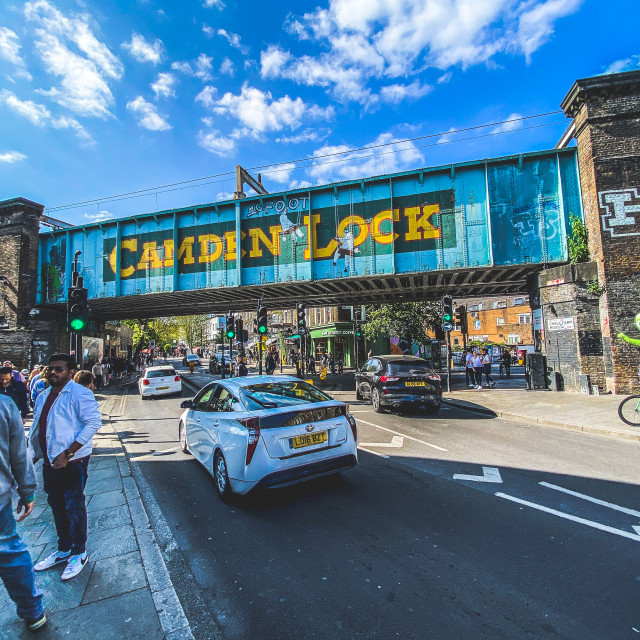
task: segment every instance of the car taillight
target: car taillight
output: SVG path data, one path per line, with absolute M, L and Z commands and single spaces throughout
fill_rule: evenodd
M 380 381 L 384 383 L 389 382 L 393 382 L 399 380 L 399 377 L 380 376 Z
M 260 436 L 259 418 L 255 417 L 249 418 L 238 418 L 237 421 L 245 427 L 249 431 L 246 456 L 246 465 L 250 464 L 258 444 Z
M 357 428 L 355 418 L 351 414 L 349 410 L 349 406 L 347 403 L 345 406 L 345 415 L 350 425 L 352 432 L 354 440 L 357 444 Z
M 427 376 L 428 379 L 431 380 L 440 382 L 441 381 L 441 377 L 438 375 L 435 374 Z
M 175 382 L 179 382 L 180 381 L 180 377 L 176 375 L 174 379 Z
M 147 379 L 143 379 L 143 386 L 149 385 L 150 383 L 151 382 Z

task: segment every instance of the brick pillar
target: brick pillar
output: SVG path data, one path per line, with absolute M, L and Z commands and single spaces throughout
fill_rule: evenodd
M 45 206 L 22 198 L 0 201 L 0 316 L 3 316 L 2 327 L 13 329 L 27 326 L 29 318 L 28 313 L 35 303 L 37 284 L 39 221 Z
M 600 298 L 600 323 L 602 332 L 606 386 L 615 393 L 628 393 L 637 379 L 640 360 L 640 348 L 626 341 L 621 335 L 640 341 L 640 294 L 640 70 L 576 80 L 561 106 L 566 115 L 574 119 L 585 225 L 588 232 L 591 257 L 597 264 L 598 280 L 604 291 Z

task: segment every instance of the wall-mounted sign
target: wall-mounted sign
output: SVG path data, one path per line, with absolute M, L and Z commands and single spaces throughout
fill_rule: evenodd
M 555 319 L 550 319 L 548 322 L 548 331 L 559 331 L 574 330 L 575 327 L 574 322 L 574 318 L 559 318 Z
M 559 278 L 561 279 L 551 280 L 547 281 L 547 286 L 551 286 L 563 284 L 565 283 L 565 280 L 563 278 Z

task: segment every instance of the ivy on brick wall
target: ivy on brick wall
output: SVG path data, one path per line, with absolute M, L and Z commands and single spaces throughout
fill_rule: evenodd
M 575 264 L 589 261 L 589 255 L 587 231 L 581 219 L 574 214 L 570 214 L 570 220 L 571 234 L 568 238 L 568 245 L 569 259 L 572 264 Z

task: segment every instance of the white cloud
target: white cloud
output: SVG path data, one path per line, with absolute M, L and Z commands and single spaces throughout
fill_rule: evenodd
M 45 126 L 50 121 L 51 113 L 47 107 L 36 103 L 30 100 L 22 101 L 13 93 L 7 90 L 0 90 L 0 99 L 13 111 L 26 118 L 35 125 L 41 127 Z
M 83 214 L 84 218 L 92 221 L 93 222 L 101 222 L 111 220 L 113 219 L 113 214 L 106 210 L 102 210 L 95 214 L 86 214 L 88 213 Z
M 424 158 L 412 141 L 400 141 L 389 133 L 382 133 L 370 145 L 372 149 L 366 149 L 351 153 L 346 145 L 325 146 L 316 150 L 313 155 L 315 159 L 312 166 L 308 170 L 308 174 L 319 183 L 325 183 L 341 180 L 345 180 L 396 172 L 412 168 L 424 163 Z
M 228 32 L 224 29 L 218 29 L 217 34 L 225 38 L 231 46 L 237 49 L 244 55 L 248 55 L 249 51 L 250 51 L 248 47 L 242 44 L 240 37 L 238 34 L 232 32 Z
M 234 75 L 235 71 L 234 65 L 232 61 L 228 58 L 224 58 L 224 59 L 220 67 L 220 73 L 225 74 L 232 76 Z
M 331 132 L 327 129 L 322 130 L 306 129 L 297 135 L 277 137 L 276 142 L 286 144 L 295 144 L 307 142 L 321 141 L 328 137 Z
M 94 139 L 80 123 L 76 119 L 64 116 L 52 118 L 51 123 L 52 127 L 56 129 L 69 129 L 85 144 L 83 145 L 91 147 L 96 144 Z
M 302 124 L 303 120 L 312 119 L 331 119 L 335 113 L 331 107 L 324 109 L 314 105 L 308 105 L 300 97 L 294 100 L 287 95 L 277 100 L 273 99 L 270 92 L 264 92 L 245 83 L 242 88 L 240 95 L 228 93 L 214 103 L 213 109 L 216 113 L 236 118 L 250 133 L 254 137 L 259 137 L 263 134 L 270 131 L 280 131 L 284 129 L 294 130 Z
M 226 157 L 230 156 L 235 152 L 236 146 L 236 138 L 232 136 L 224 136 L 217 130 L 206 132 L 200 131 L 197 136 L 198 144 L 208 151 L 222 157 Z
M 214 33 L 215 35 L 215 30 L 210 26 L 205 23 L 202 27 L 202 31 L 209 37 L 213 37 Z
M 429 85 L 424 85 L 417 80 L 408 85 L 400 84 L 387 85 L 381 88 L 380 93 L 380 97 L 383 102 L 398 104 L 406 101 L 417 100 L 430 92 L 434 89 Z
M 452 135 L 456 130 L 455 127 L 451 127 L 448 132 L 438 138 L 437 143 L 438 144 L 444 144 L 448 143 L 453 142 Z
M 453 72 L 449 71 L 440 76 L 437 81 L 438 84 L 444 84 L 449 83 L 453 76 Z
M 22 66 L 25 64 L 19 54 L 21 46 L 19 43 L 18 36 L 14 31 L 6 27 L 0 27 L 0 58 L 10 62 L 18 66 Z
M 161 61 L 164 46 L 161 40 L 157 39 L 152 43 L 147 42 L 145 38 L 140 34 L 133 32 L 131 42 L 121 44 L 122 48 L 128 50 L 132 57 L 139 62 L 150 62 L 155 65 Z
M 608 66 L 604 72 L 606 74 L 615 73 L 632 70 L 640 67 L 640 54 L 635 54 L 628 58 L 622 59 L 615 61 Z
M 185 62 L 173 62 L 170 69 L 182 72 L 186 75 L 193 75 L 193 69 L 190 64 L 191 63 Z
M 109 108 L 114 101 L 108 82 L 121 79 L 123 72 L 122 63 L 93 33 L 89 25 L 90 16 L 83 14 L 69 19 L 46 0 L 31 0 L 25 4 L 25 17 L 35 24 L 35 45 L 48 73 L 60 79 L 60 86 L 39 92 L 48 96 L 62 106 L 81 115 L 106 118 L 111 115 Z
M 262 172 L 264 176 L 273 181 L 280 184 L 285 184 L 290 183 L 292 174 L 296 167 L 295 163 L 285 163 L 287 164 L 280 165 L 276 167 L 270 168 Z
M 553 35 L 555 22 L 579 9 L 583 0 L 329 0 L 329 7 L 289 19 L 284 28 L 303 42 L 308 41 L 322 48 L 319 54 L 295 56 L 273 44 L 261 53 L 262 78 L 285 78 L 304 85 L 324 87 L 342 101 L 353 100 L 366 104 L 370 98 L 369 84 L 372 79 L 404 78 L 419 74 L 430 68 L 447 71 L 454 67 L 466 68 L 470 66 L 489 62 L 495 54 L 507 52 L 524 55 L 527 59 Z M 449 78 L 445 72 L 440 81 L 445 83 Z
M 505 121 L 496 127 L 490 132 L 493 134 L 506 133 L 514 131 L 522 128 L 523 126 L 522 116 L 517 113 L 511 113 Z
M 201 53 L 198 58 L 194 61 L 195 69 L 190 62 L 174 62 L 171 66 L 172 69 L 184 73 L 185 75 L 194 76 L 205 82 L 212 79 L 211 71 L 213 58 L 208 56 L 204 53 Z
M 218 91 L 213 87 L 208 85 L 196 96 L 195 101 L 200 102 L 206 107 L 212 109 L 215 103 L 214 98 Z
M 220 10 L 224 9 L 225 5 L 223 1 L 221 0 L 204 0 L 203 5 L 203 7 L 208 8 L 216 8 Z
M 174 88 L 177 83 L 177 80 L 173 74 L 166 72 L 158 73 L 157 80 L 150 85 L 155 94 L 156 98 L 165 97 L 163 98 L 174 97 L 176 96 Z
M 165 131 L 172 128 L 165 118 L 158 113 L 156 106 L 146 101 L 141 95 L 126 104 L 126 108 L 136 116 L 139 125 L 151 131 Z
M 0 163 L 5 163 L 10 164 L 18 162 L 23 160 L 27 158 L 27 156 L 17 151 L 9 151 L 5 152 L 0 152 Z

